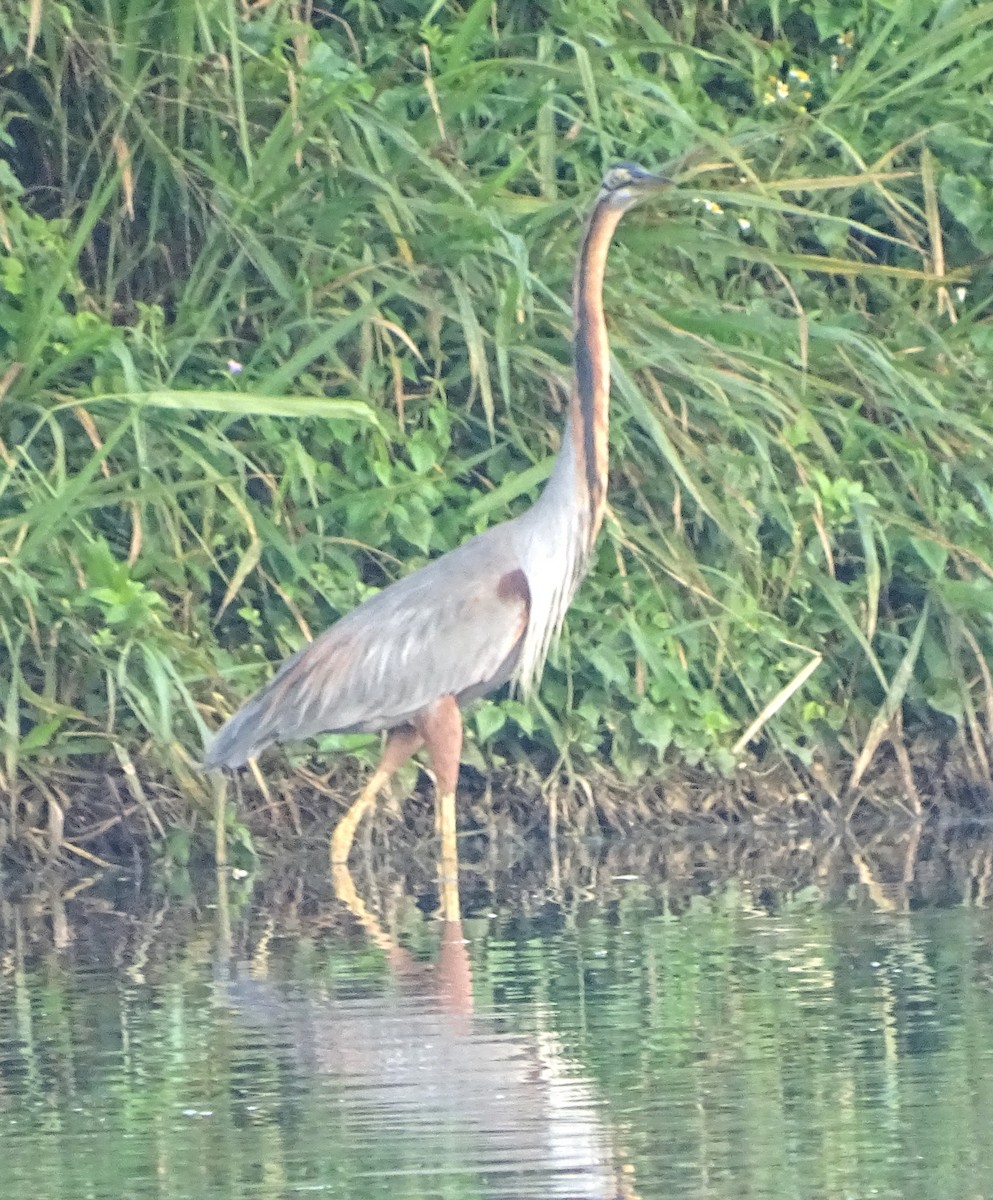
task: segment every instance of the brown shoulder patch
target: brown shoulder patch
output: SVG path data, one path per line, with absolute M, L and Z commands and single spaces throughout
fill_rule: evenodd
M 510 601 L 521 601 L 528 610 L 530 606 L 530 590 L 526 575 L 522 569 L 518 568 L 503 575 L 499 580 L 497 586 L 497 595 L 501 600 Z

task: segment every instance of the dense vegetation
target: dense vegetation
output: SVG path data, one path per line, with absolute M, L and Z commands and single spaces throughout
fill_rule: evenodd
M 640 780 L 685 763 L 729 770 L 744 751 L 819 767 L 831 790 L 863 772 L 885 741 L 949 745 L 961 773 L 986 782 L 993 711 L 993 418 L 989 255 L 993 248 L 993 4 L 962 0 L 823 3 L 498 2 L 147 0 L 23 1 L 0 17 L 7 66 L 0 79 L 0 785 L 5 838 L 48 817 L 54 835 L 87 773 L 120 763 L 123 793 L 142 809 L 147 778 L 202 796 L 194 764 L 204 735 L 292 648 L 387 580 L 514 510 L 535 494 L 556 443 L 568 373 L 568 286 L 581 215 L 604 165 L 623 157 L 656 164 L 686 156 L 681 187 L 625 224 L 610 263 L 607 298 L 615 356 L 611 507 L 594 574 L 583 587 L 536 704 L 485 702 L 470 719 L 480 760 Z M 372 739 L 326 739 L 370 756 Z

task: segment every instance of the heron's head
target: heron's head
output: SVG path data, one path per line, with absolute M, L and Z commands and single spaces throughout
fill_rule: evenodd
M 606 202 L 612 207 L 625 211 L 636 203 L 645 195 L 671 185 L 673 181 L 666 176 L 651 172 L 637 163 L 623 162 L 614 165 L 607 171 L 602 181 L 597 203 Z

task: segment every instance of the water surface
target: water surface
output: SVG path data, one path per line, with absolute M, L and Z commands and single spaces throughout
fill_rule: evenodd
M 72 896 L 53 884 L 18 903 L 0 903 L 0 1194 L 7 1200 L 50 1197 L 376 1197 L 825 1197 L 973 1198 L 993 1193 L 993 928 L 988 901 L 993 853 L 987 843 L 918 838 L 880 842 L 875 854 L 851 843 L 778 845 L 771 855 L 744 842 L 669 848 L 627 847 L 549 865 L 541 852 L 518 870 L 478 861 L 462 874 L 462 923 L 438 920 L 429 866 L 391 862 L 356 867 L 352 909 L 337 901 L 319 856 L 304 872 L 218 887 L 213 879 L 136 891 L 127 880 L 102 880 Z

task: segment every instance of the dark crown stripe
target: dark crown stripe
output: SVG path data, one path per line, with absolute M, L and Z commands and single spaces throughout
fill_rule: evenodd
M 587 287 L 591 257 L 600 250 L 599 243 L 605 234 L 601 224 L 603 209 L 602 203 L 592 213 L 584 236 L 577 273 L 578 286 L 574 297 L 575 315 L 575 330 L 573 342 L 574 371 L 583 460 L 582 466 L 587 488 L 591 523 L 591 528 L 595 527 L 598 508 L 603 490 L 603 482 L 599 473 L 595 435 L 597 419 L 602 419 L 597 393 L 598 381 L 602 376 L 604 366 L 602 362 L 603 346 L 595 328 L 603 319 L 598 287 Z

